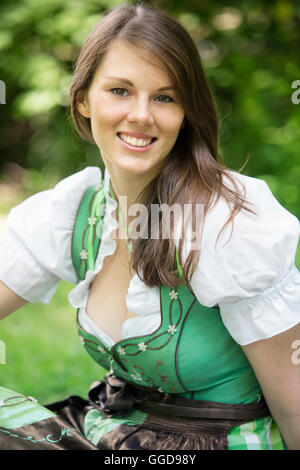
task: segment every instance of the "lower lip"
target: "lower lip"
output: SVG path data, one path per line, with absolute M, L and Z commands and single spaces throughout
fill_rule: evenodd
M 132 151 L 137 152 L 144 152 L 150 150 L 155 142 L 156 142 L 156 140 L 152 142 L 148 145 L 144 147 L 139 147 L 131 145 L 121 139 L 119 135 L 117 135 L 117 136 L 119 140 L 123 145 L 126 148 Z

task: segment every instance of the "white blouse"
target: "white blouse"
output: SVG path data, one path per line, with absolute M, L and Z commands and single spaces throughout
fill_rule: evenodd
M 269 338 L 294 326 L 300 322 L 300 274 L 295 265 L 295 255 L 299 238 L 300 228 L 299 220 L 279 204 L 264 181 L 230 171 L 236 182 L 245 186 L 247 201 L 251 202 L 258 217 L 246 211 L 240 211 L 234 219 L 233 232 L 230 241 L 231 223 L 223 231 L 215 250 L 216 239 L 229 214 L 229 207 L 222 197 L 207 213 L 202 238 L 200 260 L 190 282 L 198 302 L 209 307 L 219 304 L 223 323 L 236 342 L 243 345 L 259 340 Z M 71 255 L 72 233 L 79 204 L 87 187 L 102 182 L 101 170 L 97 167 L 88 167 L 60 181 L 53 189 L 35 194 L 11 210 L 7 219 L 7 231 L 0 241 L 0 280 L 21 297 L 30 302 L 49 303 L 61 279 L 74 284 L 78 282 Z M 113 345 L 113 340 L 97 327 L 86 314 L 85 309 L 91 283 L 102 267 L 105 256 L 113 254 L 116 248 L 116 241 L 110 238 L 111 233 L 119 224 L 112 215 L 117 204 L 109 195 L 110 176 L 106 168 L 104 178 L 104 185 L 107 201 L 102 238 L 94 269 L 87 271 L 85 278 L 72 289 L 68 296 L 71 305 L 79 310 L 79 322 L 91 333 L 96 335 L 109 345 Z M 149 288 L 135 275 L 131 281 L 126 298 L 127 308 L 138 316 L 123 322 L 122 338 L 147 334 L 155 330 L 160 324 L 160 310 L 159 287 Z

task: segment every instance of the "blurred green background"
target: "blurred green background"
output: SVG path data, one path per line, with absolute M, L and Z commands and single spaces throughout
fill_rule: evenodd
M 155 2 L 143 2 L 159 6 L 174 15 L 189 31 L 197 44 L 215 96 L 221 122 L 220 139 L 220 152 L 228 167 L 237 170 L 249 159 L 243 173 L 264 179 L 282 205 L 300 218 L 300 165 L 299 148 L 300 126 L 300 105 L 292 102 L 292 83 L 300 78 L 300 2 L 243 0 L 239 1 L 179 0 L 167 1 L 159 0 Z M 73 129 L 68 112 L 68 91 L 71 80 L 75 55 L 93 26 L 97 23 L 105 10 L 125 2 L 109 0 L 42 0 L 0 0 L 0 79 L 6 84 L 6 104 L 0 105 L 0 234 L 4 228 L 6 215 L 10 208 L 35 192 L 52 187 L 62 178 L 87 166 L 101 164 L 97 147 L 81 141 Z M 75 310 L 68 305 L 67 295 L 73 286 L 62 281 L 50 305 L 38 303 L 26 306 L 1 322 L 0 339 L 6 343 L 6 365 L 0 365 L 0 385 L 37 397 L 42 402 L 49 402 L 71 394 L 85 395 L 90 382 L 102 376 L 103 372 L 82 349 L 76 335 Z M 300 269 L 300 250 L 298 249 L 296 264 Z

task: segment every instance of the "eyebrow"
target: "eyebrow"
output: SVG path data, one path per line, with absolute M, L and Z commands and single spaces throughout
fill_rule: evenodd
M 134 86 L 132 82 L 129 80 L 125 78 L 119 77 L 107 76 L 103 78 L 109 79 L 113 79 L 121 82 L 130 86 Z M 162 87 L 157 90 L 158 91 L 175 90 L 175 87 L 171 86 L 164 86 L 166 87 Z

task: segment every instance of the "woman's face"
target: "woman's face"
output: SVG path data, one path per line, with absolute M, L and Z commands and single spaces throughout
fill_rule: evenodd
M 154 177 L 161 170 L 163 162 L 170 152 L 175 143 L 184 119 L 184 110 L 175 93 L 174 84 L 158 59 L 150 51 L 132 46 L 124 42 L 114 42 L 104 56 L 94 76 L 90 87 L 87 93 L 82 91 L 77 94 L 77 106 L 80 113 L 84 116 L 90 118 L 93 137 L 101 152 L 104 163 L 110 167 L 113 166 L 137 175 L 148 173 Z

